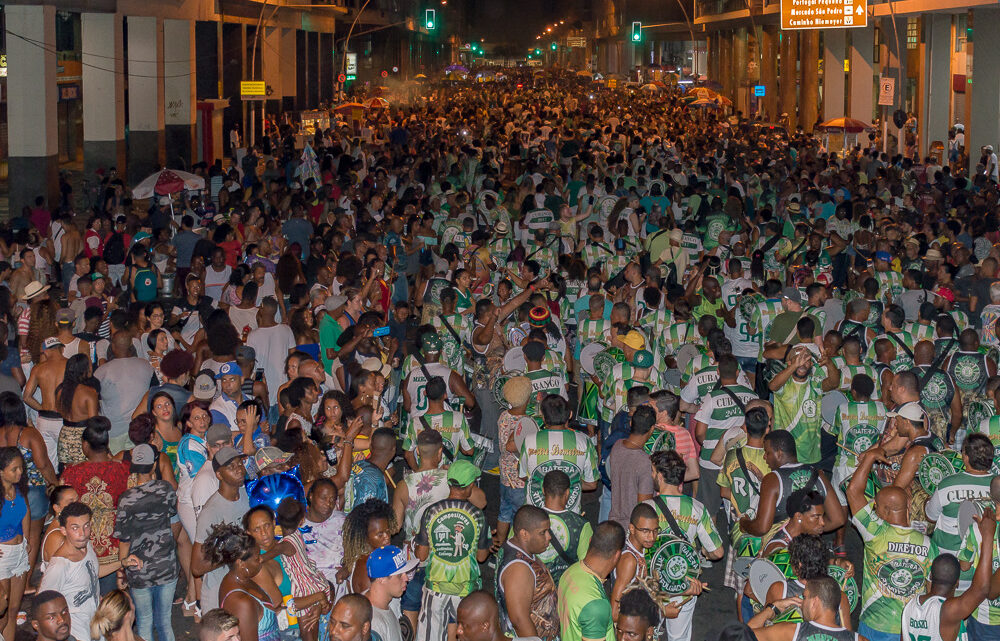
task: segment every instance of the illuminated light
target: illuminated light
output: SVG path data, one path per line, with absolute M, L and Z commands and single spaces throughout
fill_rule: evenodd
M 641 41 L 642 36 L 641 31 L 642 27 L 642 23 L 639 21 L 633 21 L 632 23 L 631 38 L 633 42 L 637 42 Z

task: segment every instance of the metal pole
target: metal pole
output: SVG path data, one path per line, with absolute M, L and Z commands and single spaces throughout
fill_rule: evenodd
M 371 0 L 365 0 L 364 4 L 361 6 L 350 27 L 347 35 L 344 41 L 342 60 L 342 73 L 346 74 L 347 69 L 346 62 L 347 53 L 349 46 L 349 40 L 357 23 L 370 1 Z

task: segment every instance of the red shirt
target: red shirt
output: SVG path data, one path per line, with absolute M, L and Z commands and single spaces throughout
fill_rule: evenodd
M 92 520 L 91 541 L 101 565 L 118 561 L 118 540 L 111 535 L 114 531 L 116 510 L 120 495 L 127 489 L 129 470 L 128 464 L 115 461 L 106 461 L 94 462 L 88 461 L 67 466 L 61 477 L 62 482 L 73 487 L 80 496 L 80 501 L 90 507 L 93 513 Z
M 668 431 L 674 436 L 675 442 L 675 449 L 682 459 L 686 462 L 690 459 L 697 458 L 699 451 L 698 447 L 691 435 L 684 427 L 657 423 L 654 429 L 664 431 Z

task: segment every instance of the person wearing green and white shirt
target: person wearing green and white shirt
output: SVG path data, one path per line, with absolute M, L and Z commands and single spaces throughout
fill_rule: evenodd
M 993 536 L 984 536 L 977 524 L 973 522 L 964 534 L 965 543 L 958 555 L 962 570 L 969 571 L 975 568 L 977 572 L 983 563 L 974 564 L 983 549 L 983 540 L 992 540 L 992 562 L 989 567 L 996 578 L 1000 567 L 1000 527 Z M 994 598 L 983 599 L 974 613 L 966 622 L 970 641 L 985 641 L 996 638 L 1000 633 L 1000 597 Z M 994 512 L 1000 508 L 1000 477 L 994 477 L 991 482 L 989 502 Z
M 484 513 L 469 501 L 481 471 L 470 462 L 459 459 L 448 470 L 449 497 L 426 507 L 414 542 L 416 558 L 426 562 L 425 577 L 417 625 L 422 641 L 444 641 L 453 635 L 455 612 L 462 597 L 481 586 L 480 565 L 488 557 L 492 543 Z
M 711 455 L 717 442 L 728 429 L 741 425 L 744 421 L 744 406 L 750 401 L 758 398 L 751 388 L 738 384 L 739 367 L 735 358 L 730 355 L 721 355 L 717 363 L 719 380 L 714 388 L 705 395 L 699 408 L 693 417 L 695 426 L 695 437 L 701 444 L 700 465 L 700 477 L 697 497 L 714 518 L 722 501 L 717 482 L 720 466 L 711 461 Z
M 964 470 L 945 477 L 937 486 L 925 505 L 927 520 L 937 522 L 932 537 L 941 551 L 957 555 L 962 548 L 964 532 L 959 532 L 958 519 L 960 505 L 967 500 L 977 501 L 989 497 L 992 476 L 990 472 L 993 463 L 994 447 L 987 436 L 980 434 L 971 434 L 965 440 L 962 447 L 962 459 L 964 463 Z M 963 590 L 967 588 L 971 576 L 963 576 L 958 589 Z
M 863 454 L 847 488 L 846 494 L 853 520 L 864 542 L 864 577 L 859 632 L 870 641 L 897 641 L 901 633 L 902 612 L 907 602 L 920 591 L 929 574 L 931 562 L 938 554 L 937 545 L 926 535 L 910 526 L 909 497 L 906 491 L 896 486 L 883 487 L 871 502 L 864 496 L 868 476 L 875 462 L 887 460 L 881 448 L 874 447 Z
M 418 470 L 417 449 L 417 434 L 425 429 L 433 429 L 442 435 L 444 450 L 442 465 L 446 465 L 454 461 L 459 452 L 469 456 L 473 454 L 470 430 L 464 413 L 445 408 L 447 387 L 442 377 L 432 377 L 426 386 L 427 404 L 427 411 L 418 417 L 411 418 L 408 422 L 402 443 L 405 458 L 411 469 Z
M 873 399 L 874 384 L 871 378 L 865 374 L 856 374 L 850 382 L 850 400 L 838 407 L 829 433 L 837 438 L 838 449 L 832 474 L 831 483 L 841 505 L 846 506 L 847 500 L 841 485 L 851 477 L 857 466 L 857 456 L 879 442 L 884 421 L 886 409 L 881 401 Z M 838 529 L 835 536 L 836 545 L 841 547 L 844 543 L 845 529 Z
M 798 346 L 790 353 L 787 367 L 769 382 L 769 387 L 774 394 L 774 409 L 775 429 L 785 429 L 791 432 L 795 438 L 801 462 L 812 464 L 820 461 L 820 433 L 822 424 L 821 405 L 823 393 L 836 389 L 839 383 L 839 370 L 829 365 L 825 355 L 813 366 L 814 354 L 805 346 Z M 805 324 L 813 322 L 808 316 L 800 322 Z
M 524 376 L 531 381 L 532 391 L 526 411 L 527 415 L 533 418 L 537 418 L 539 405 L 544 398 L 550 395 L 558 395 L 564 399 L 568 398 L 566 379 L 553 370 L 544 368 L 542 363 L 546 352 L 544 345 L 540 342 L 530 339 L 522 348 L 526 363 Z
M 549 395 L 542 399 L 540 406 L 545 428 L 533 434 L 528 434 L 521 443 L 519 458 L 519 476 L 526 481 L 526 499 L 529 504 L 540 506 L 544 505 L 542 486 L 545 474 L 552 470 L 561 470 L 569 475 L 573 486 L 568 508 L 579 513 L 582 492 L 597 489 L 598 466 L 596 449 L 586 435 L 568 428 L 567 424 L 570 418 L 569 404 L 562 396 Z
M 770 334 L 770 327 L 775 318 L 783 311 L 781 293 L 782 289 L 780 281 L 772 279 L 764 283 L 763 293 L 766 299 L 758 304 L 751 314 L 749 321 L 748 330 L 750 335 L 758 337 L 758 357 L 763 355 L 764 345 Z
M 942 641 L 959 641 L 967 638 L 976 640 L 991 638 L 978 629 L 973 633 L 967 633 L 966 619 L 980 609 L 992 591 L 995 559 L 993 546 L 983 546 L 980 552 L 977 567 L 970 587 L 959 596 L 954 595 L 959 584 L 960 562 L 951 554 L 942 554 L 932 561 L 927 592 L 911 599 L 902 611 L 902 639 Z M 974 517 L 976 522 L 970 527 L 984 540 L 995 540 L 996 516 L 992 508 L 987 508 L 981 516 Z M 978 622 L 972 617 L 968 625 L 972 627 Z
M 699 501 L 683 494 L 682 490 L 686 469 L 683 459 L 673 450 L 654 453 L 651 457 L 654 482 L 657 494 L 654 498 L 643 501 L 656 511 L 659 529 L 658 542 L 666 538 L 680 538 L 699 549 L 708 560 L 720 560 L 724 554 L 723 542 L 712 520 L 712 516 Z M 680 609 L 678 616 L 667 621 L 667 638 L 673 641 L 690 641 L 692 632 L 692 621 L 698 594 L 703 590 L 698 579 L 689 578 L 690 587 L 682 594 L 693 596 Z

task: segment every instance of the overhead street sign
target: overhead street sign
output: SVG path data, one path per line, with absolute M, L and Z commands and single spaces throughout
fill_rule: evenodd
M 868 15 L 867 6 L 867 0 L 781 0 L 781 29 L 788 30 L 842 28 L 866 27 Z
M 765 85 L 755 85 L 753 89 L 754 89 L 754 97 L 765 97 L 766 93 L 766 89 Z
M 571 36 L 566 38 L 566 43 L 568 47 L 575 48 L 585 48 L 587 45 L 587 39 L 584 37 L 573 37 Z

